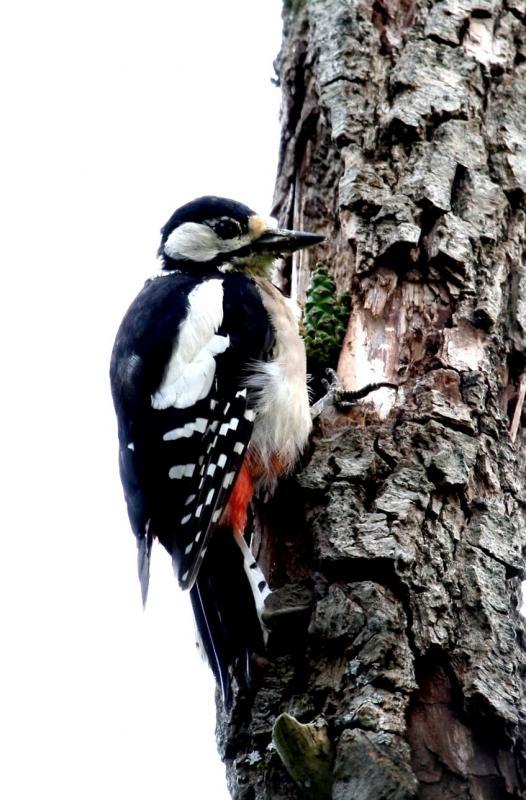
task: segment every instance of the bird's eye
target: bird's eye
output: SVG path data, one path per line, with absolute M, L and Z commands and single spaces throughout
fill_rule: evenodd
M 238 222 L 230 218 L 222 218 L 213 222 L 212 226 L 216 234 L 223 239 L 230 239 L 241 235 L 241 228 Z

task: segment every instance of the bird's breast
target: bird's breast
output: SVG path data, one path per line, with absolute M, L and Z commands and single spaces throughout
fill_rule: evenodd
M 267 280 L 255 279 L 264 305 L 275 332 L 275 346 L 270 360 L 255 364 L 247 379 L 247 385 L 257 394 L 256 415 L 248 455 L 265 467 L 260 480 L 261 484 L 271 485 L 279 474 L 291 469 L 306 445 L 311 428 L 311 421 L 306 380 L 306 359 L 304 343 L 299 334 L 297 319 L 288 300 Z

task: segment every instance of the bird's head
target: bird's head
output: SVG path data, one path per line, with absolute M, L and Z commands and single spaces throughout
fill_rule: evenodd
M 257 275 L 268 275 L 276 258 L 322 241 L 324 237 L 317 234 L 273 228 L 268 221 L 243 204 L 224 198 L 212 196 L 203 196 L 177 209 L 160 231 L 162 236 L 158 253 L 164 270 L 191 268 L 212 268 L 227 264 Z

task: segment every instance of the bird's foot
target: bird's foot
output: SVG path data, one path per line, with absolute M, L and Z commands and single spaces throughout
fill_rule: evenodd
M 311 408 L 311 413 L 312 419 L 315 419 L 323 413 L 327 408 L 336 406 L 336 397 L 343 391 L 343 387 L 341 383 L 340 379 L 335 370 L 329 367 L 326 371 L 327 379 L 322 379 L 322 382 L 326 390 L 326 394 L 321 397 Z
M 372 392 L 382 388 L 398 389 L 405 381 L 401 381 L 397 383 L 386 381 L 381 381 L 368 384 L 357 390 L 345 390 L 340 379 L 335 370 L 329 368 L 325 371 L 329 379 L 324 379 L 323 382 L 327 390 L 326 394 L 311 407 L 311 413 L 313 420 L 317 417 L 326 409 L 331 406 L 343 413 L 351 409 L 357 402 L 365 397 Z

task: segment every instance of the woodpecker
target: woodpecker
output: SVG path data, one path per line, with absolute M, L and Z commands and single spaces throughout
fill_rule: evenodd
M 291 470 L 306 444 L 311 427 L 306 378 L 305 350 L 292 306 L 270 279 L 276 257 L 323 241 L 319 234 L 277 229 L 245 205 L 222 197 L 204 196 L 176 210 L 161 230 L 159 273 L 147 282 L 128 310 L 117 333 L 110 366 L 112 392 L 118 423 L 120 472 L 131 526 L 138 544 L 138 568 L 144 604 L 147 596 L 152 539 L 157 538 L 171 555 L 181 588 L 189 590 L 199 636 L 226 705 L 230 702 L 232 674 L 239 662 L 248 681 L 250 657 L 264 646 L 262 629 L 257 620 L 269 589 L 245 538 L 248 510 L 255 491 L 273 489 L 279 477 Z

